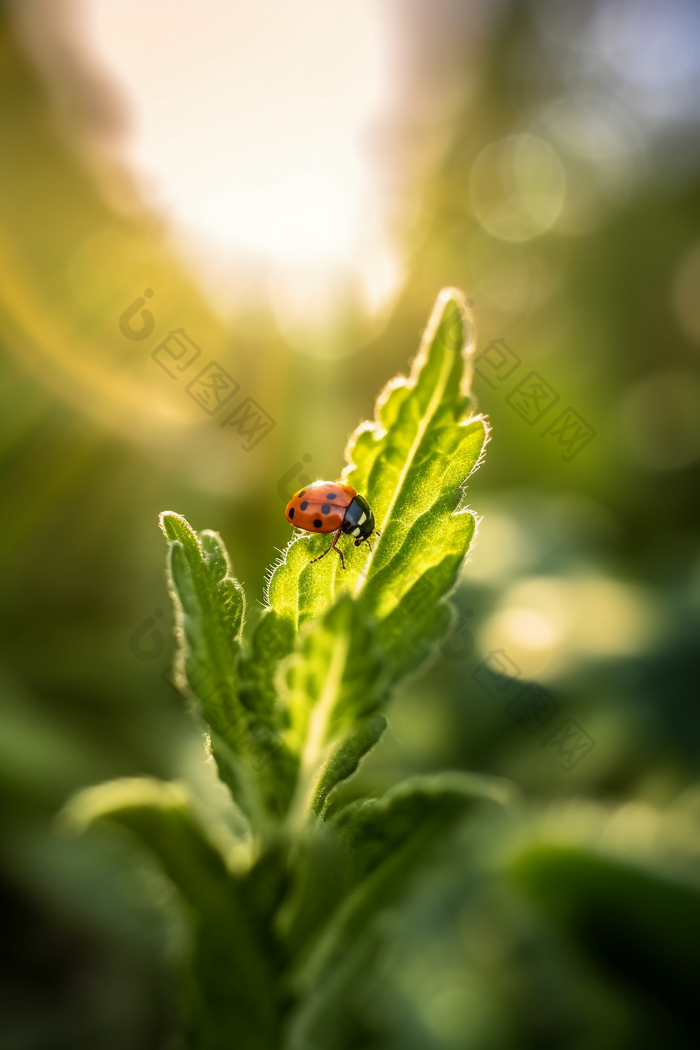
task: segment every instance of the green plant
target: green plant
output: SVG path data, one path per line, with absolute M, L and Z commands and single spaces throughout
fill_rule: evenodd
M 245 637 L 245 599 L 219 535 L 206 530 L 197 535 L 180 515 L 165 511 L 160 522 L 169 544 L 169 578 L 177 615 L 176 682 L 207 724 L 208 746 L 245 822 L 245 832 L 229 851 L 214 840 L 182 785 L 145 780 L 121 781 L 85 791 L 72 802 L 70 817 L 79 828 L 100 820 L 124 826 L 153 854 L 185 904 L 192 935 L 188 971 L 188 1015 L 193 1044 L 201 1049 L 353 1046 L 353 1016 L 343 1016 L 345 988 L 373 956 L 378 921 L 441 839 L 479 802 L 504 803 L 508 789 L 496 779 L 457 773 L 418 777 L 397 785 L 383 797 L 343 803 L 337 791 L 379 739 L 386 725 L 383 710 L 396 683 L 426 661 L 452 618 L 447 598 L 474 537 L 476 518 L 463 502 L 465 481 L 481 462 L 488 434 L 485 419 L 471 412 L 468 381 L 474 332 L 462 294 L 448 288 L 439 297 L 409 379 L 394 379 L 379 398 L 375 423 L 362 425 L 348 445 L 344 478 L 369 499 L 382 532 L 371 552 L 366 545 L 346 551 L 347 572 L 332 557 L 311 565 L 327 538 L 305 534 L 294 537 L 267 580 L 268 606 Z

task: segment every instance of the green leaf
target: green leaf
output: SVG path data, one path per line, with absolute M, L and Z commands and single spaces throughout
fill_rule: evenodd
M 245 598 L 240 584 L 233 578 L 226 549 L 218 534 L 205 530 L 198 536 L 183 517 L 170 511 L 160 515 L 160 524 L 169 542 L 169 574 L 177 621 L 178 653 L 176 659 L 176 684 L 198 700 L 201 712 L 211 729 L 211 747 L 220 775 L 238 803 L 259 831 L 280 808 L 279 794 L 289 795 L 288 782 L 294 778 L 295 761 L 284 753 L 268 679 L 266 651 L 284 653 L 289 644 L 280 633 L 270 630 L 271 621 L 266 617 L 267 631 L 258 629 L 252 658 L 241 668 L 241 636 L 245 613 Z M 268 688 L 253 688 L 259 682 Z
M 286 640 L 295 645 L 283 700 L 288 750 L 299 756 L 300 770 L 293 812 L 322 814 L 332 787 L 357 768 L 357 764 L 382 733 L 376 717 L 398 679 L 424 661 L 449 625 L 452 613 L 444 598 L 455 584 L 475 531 L 475 515 L 463 505 L 466 480 L 480 462 L 488 435 L 484 418 L 472 415 L 468 393 L 473 330 L 462 294 L 450 288 L 440 294 L 409 378 L 398 377 L 389 384 L 378 400 L 375 422 L 363 424 L 348 445 L 344 479 L 370 500 L 380 534 L 373 537 L 374 546 L 348 547 L 345 572 L 335 556 L 311 565 L 329 539 L 303 534 L 294 538 L 269 578 L 267 595 L 274 622 L 285 625 Z
M 199 538 L 183 517 L 172 512 L 163 512 L 160 517 L 160 525 L 169 541 L 169 566 L 173 597 L 177 614 L 177 635 L 180 642 L 177 668 L 192 692 L 200 701 L 204 716 L 210 724 L 230 745 L 234 745 L 237 727 L 235 705 L 238 689 L 236 664 L 245 609 L 245 598 L 241 587 L 231 575 L 227 554 L 219 536 L 211 532 L 203 532 Z
M 433 855 L 436 845 L 476 806 L 484 803 L 505 806 L 514 799 L 514 788 L 507 782 L 495 778 L 463 773 L 448 773 L 407 779 L 378 800 L 355 802 L 343 808 L 328 824 L 341 839 L 344 878 L 351 888 L 331 921 L 327 925 L 297 976 L 298 986 L 306 995 L 293 1020 L 289 1044 L 292 1050 L 312 1050 L 345 1044 L 331 1034 L 351 986 L 377 952 L 379 934 L 375 926 L 379 915 L 402 896 L 410 880 Z M 302 903 L 297 910 L 303 915 Z
M 353 772 L 363 754 L 375 743 L 384 727 L 385 721 L 373 717 L 385 698 L 386 684 L 382 677 L 382 656 L 375 647 L 371 627 L 365 620 L 361 606 L 346 594 L 317 623 L 302 632 L 297 651 L 288 666 L 283 697 L 290 724 L 284 735 L 290 751 L 301 755 L 293 817 L 302 820 L 310 812 L 318 813 L 323 807 L 328 793 L 338 781 Z
M 436 638 L 441 631 L 429 629 L 430 611 L 453 585 L 474 533 L 475 517 L 464 505 L 464 483 L 480 463 L 487 438 L 487 426 L 483 417 L 471 415 L 469 394 L 470 358 L 475 346 L 473 322 L 461 291 L 444 289 L 437 300 L 409 378 L 398 377 L 390 382 L 378 399 L 375 422 L 362 424 L 348 443 L 343 479 L 370 500 L 381 535 L 373 537 L 373 548 L 347 546 L 345 573 L 334 555 L 315 565 L 309 563 L 328 545 L 326 536 L 296 535 L 270 576 L 267 594 L 270 606 L 298 626 L 320 615 L 342 590 L 350 590 L 355 597 L 364 596 L 368 608 L 380 621 L 387 617 L 431 569 L 430 592 L 423 595 L 423 633 Z M 386 643 L 392 652 L 402 648 L 390 632 Z
M 297 635 L 290 619 L 278 615 L 273 609 L 267 609 L 260 618 L 252 634 L 249 647 L 240 654 L 240 694 L 243 702 L 249 708 L 272 720 L 276 717 L 276 709 L 278 698 L 277 673 L 281 662 L 293 652 Z
M 274 1045 L 279 1021 L 275 987 L 275 960 L 265 950 L 266 940 L 263 920 L 254 913 L 244 880 L 229 872 L 222 856 L 205 835 L 191 809 L 185 787 L 142 777 L 109 783 L 83 791 L 72 800 L 60 818 L 64 830 L 80 833 L 96 822 L 115 823 L 133 835 L 141 848 L 151 853 L 181 896 L 192 933 L 190 969 L 193 981 L 189 991 L 190 1024 L 194 1035 L 194 1045 L 202 1050 L 229 1050 L 232 1032 L 236 1032 L 236 1045 L 247 1050 L 263 1050 Z
M 322 768 L 316 779 L 310 803 L 310 810 L 318 816 L 326 816 L 332 801 L 331 794 L 338 784 L 352 776 L 356 771 L 361 761 L 380 739 L 387 725 L 387 719 L 382 713 L 360 719 L 352 729 L 329 750 Z
M 420 857 L 427 848 L 478 802 L 491 802 L 503 806 L 513 802 L 515 789 L 509 782 L 493 777 L 462 772 L 449 772 L 426 776 L 418 776 L 405 780 L 378 799 L 356 801 L 344 807 L 332 820 L 332 825 L 340 835 L 346 849 L 353 880 L 358 882 L 368 877 L 386 862 L 395 864 L 405 850 L 399 865 L 407 871 L 414 862 L 408 857 Z

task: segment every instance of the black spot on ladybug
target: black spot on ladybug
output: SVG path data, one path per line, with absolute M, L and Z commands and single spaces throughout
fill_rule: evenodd
M 288 516 L 290 520 L 293 519 L 295 511 L 295 509 L 293 508 L 291 508 L 288 513 Z
M 330 513 L 331 508 L 329 504 L 324 504 L 321 509 L 323 514 L 327 514 Z
M 329 499 L 334 499 L 336 498 L 336 494 L 332 492 L 331 493 L 327 493 L 326 498 Z
M 314 527 L 319 528 L 323 525 L 323 524 L 322 520 L 317 518 L 313 522 Z
M 305 490 L 301 490 L 298 494 L 298 498 L 300 498 L 304 496 L 305 492 Z
M 308 505 L 308 501 L 304 500 L 300 505 L 300 509 L 303 511 L 307 510 Z

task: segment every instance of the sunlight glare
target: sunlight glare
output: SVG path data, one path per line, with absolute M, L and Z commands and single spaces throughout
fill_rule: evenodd
M 331 258 L 351 252 L 353 236 L 359 221 L 359 203 L 356 196 L 324 168 L 311 168 L 293 173 L 280 181 L 251 187 L 231 188 L 215 194 L 190 210 L 190 217 L 200 229 L 227 244 L 236 244 L 252 252 L 258 252 L 280 260 Z
M 223 267 L 241 261 L 250 268 L 258 262 L 278 268 L 328 261 L 333 268 L 345 267 L 358 285 L 361 306 L 380 308 L 397 288 L 401 270 L 388 255 L 376 162 L 363 144 L 386 99 L 389 75 L 381 10 L 364 0 L 352 5 L 330 7 L 321 0 L 301 0 L 292 6 L 280 0 L 261 0 L 253 6 L 240 1 L 204 0 L 195 7 L 182 0 L 156 0 L 145 6 L 134 0 L 85 0 L 90 46 L 117 82 L 131 108 L 134 123 L 126 148 L 126 160 L 139 177 L 147 203 L 166 216 L 192 265 L 198 266 L 195 242 L 205 242 L 209 265 L 219 258 Z M 206 266 L 198 271 L 206 283 Z

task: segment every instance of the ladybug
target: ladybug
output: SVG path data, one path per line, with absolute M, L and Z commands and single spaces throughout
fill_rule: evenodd
M 366 499 L 350 486 L 342 483 L 320 480 L 310 484 L 296 493 L 288 503 L 285 514 L 288 521 L 297 527 L 311 533 L 335 533 L 331 545 L 317 558 L 313 558 L 312 562 L 320 560 L 333 548 L 338 554 L 344 570 L 345 566 L 343 553 L 337 545 L 340 535 L 344 534 L 355 537 L 355 546 L 368 542 L 371 534 L 376 531 L 374 515 Z

